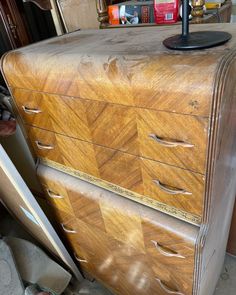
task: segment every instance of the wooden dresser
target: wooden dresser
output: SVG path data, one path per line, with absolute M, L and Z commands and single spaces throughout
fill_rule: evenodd
M 194 26 L 192 30 L 226 30 L 233 35 L 232 40 L 223 46 L 201 51 L 180 52 L 167 50 L 162 44 L 163 39 L 180 31 L 175 27 L 118 29 L 76 32 L 11 52 L 2 59 L 2 71 L 13 96 L 16 114 L 37 162 L 37 171 L 49 205 L 53 208 L 56 219 L 81 269 L 101 281 L 117 295 L 164 295 L 168 294 L 185 295 L 212 295 L 223 263 L 236 189 L 236 26 L 227 24 Z

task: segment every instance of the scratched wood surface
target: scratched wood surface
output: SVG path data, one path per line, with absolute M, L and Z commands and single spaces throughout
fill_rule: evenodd
M 158 201 L 162 203 L 201 217 L 203 213 L 204 179 L 203 175 L 153 161 L 96 145 L 57 134 L 33 127 L 28 127 L 28 133 L 33 147 L 38 157 L 56 162 L 68 167 L 78 170 L 142 195 Z M 51 148 L 49 149 L 40 148 L 42 145 Z
M 174 222 L 162 227 L 164 236 L 175 228 L 178 219 L 184 216 L 183 212 L 195 214 L 200 217 L 199 232 L 195 240 L 194 265 L 191 291 L 192 295 L 212 295 L 222 266 L 236 191 L 235 178 L 235 151 L 236 51 L 236 26 L 231 24 L 193 26 L 192 31 L 203 30 L 229 31 L 233 38 L 225 45 L 206 50 L 183 52 L 169 51 L 161 44 L 164 38 L 179 33 L 178 28 L 169 27 L 157 28 L 136 28 L 120 30 L 83 31 L 45 41 L 39 44 L 17 50 L 6 55 L 2 61 L 2 70 L 11 91 L 16 96 L 15 103 L 19 99 L 18 112 L 27 101 L 33 104 L 25 107 L 37 108 L 30 98 L 31 93 L 42 107 L 47 106 L 53 101 L 59 102 L 63 109 L 75 108 L 69 122 L 79 122 L 81 131 L 63 126 L 51 111 L 41 114 L 46 120 L 41 127 L 39 119 L 26 119 L 26 114 L 21 114 L 26 124 L 23 128 L 33 144 L 36 155 L 69 174 L 77 174 L 85 180 L 118 192 L 128 198 L 123 200 L 122 211 L 117 209 L 113 211 L 112 202 L 108 202 L 102 212 L 102 216 L 111 211 L 106 217 L 109 222 L 99 223 L 99 229 L 71 213 L 71 204 L 69 193 L 64 207 L 52 202 L 59 220 L 72 216 L 72 229 L 86 227 L 80 243 L 84 243 L 85 251 L 77 252 L 85 261 L 99 250 L 87 247 L 86 232 L 98 243 L 106 245 L 93 263 L 100 266 L 99 258 L 106 259 L 105 252 L 113 243 L 113 239 L 126 242 L 128 238 L 125 233 L 119 234 L 119 221 L 126 220 L 126 202 L 129 198 L 138 202 L 133 193 L 140 198 L 140 213 L 150 201 L 159 203 L 154 208 L 175 216 Z M 149 269 L 160 277 L 158 293 L 169 292 L 188 294 L 190 289 L 183 292 L 182 285 L 189 286 L 179 279 L 182 283 L 178 285 L 174 276 L 162 277 L 158 267 L 145 260 L 149 252 L 139 261 L 146 261 L 142 272 L 152 276 Z M 131 223 L 135 233 L 133 247 L 139 251 L 147 250 L 146 245 L 140 239 L 140 226 L 135 215 Z M 123 293 L 128 294 L 125 278 L 119 282 Z M 105 283 L 111 284 L 109 274 L 105 273 L 99 278 Z M 122 263 L 117 262 L 118 277 L 125 272 Z M 98 269 L 88 264 L 88 269 L 93 269 L 96 276 Z M 104 225 L 107 233 L 98 236 Z M 61 114 L 58 106 L 54 106 L 56 114 Z M 130 287 L 136 288 L 137 284 L 131 284 Z M 152 218 L 150 210 L 147 219 Z M 163 195 L 172 193 L 174 197 Z M 173 245 L 176 237 L 171 237 Z M 117 219 L 110 216 L 115 216 L 118 210 Z M 168 262 L 164 263 L 168 270 Z M 136 260 L 132 258 L 129 264 Z M 141 221 L 145 217 L 141 214 Z M 28 98 L 24 100 L 25 93 Z
M 168 112 L 160 112 L 139 108 L 129 107 L 62 96 L 51 95 L 35 92 L 31 92 L 14 88 L 13 94 L 20 113 L 25 123 L 30 125 L 61 134 L 91 142 L 100 145 L 156 160 L 162 162 L 188 169 L 201 173 L 205 173 L 205 156 L 207 147 L 208 129 L 208 119 L 200 117 L 176 114 L 172 114 Z M 180 145 L 175 147 L 164 145 L 155 139 L 155 135 L 163 140 L 180 143 Z M 181 142 L 190 144 L 192 146 L 181 146 Z
M 86 31 L 77 32 L 58 38 L 54 38 L 26 48 L 17 50 L 5 56 L 2 62 L 3 71 L 8 81 L 9 86 L 13 88 L 21 88 L 106 102 L 142 107 L 179 113 L 198 115 L 209 117 L 211 107 L 214 78 L 218 62 L 227 50 L 233 47 L 235 43 L 235 39 L 223 46 L 205 51 L 199 51 L 192 53 L 171 52 L 162 45 L 163 39 L 179 32 L 179 28 L 169 27 L 157 28 L 130 28 L 122 30 L 116 29 L 112 30 Z M 234 26 L 227 24 L 211 25 L 201 25 L 201 30 L 226 30 L 234 34 Z M 198 30 L 200 26 L 194 26 L 192 30 Z
M 195 245 L 198 228 L 172 218 L 148 208 L 126 200 L 114 194 L 61 172 L 45 166 L 41 165 L 38 168 L 38 174 L 43 185 L 50 204 L 54 209 L 58 222 L 62 224 L 62 230 L 80 263 L 81 268 L 107 284 L 116 294 L 129 295 L 138 294 L 163 295 L 168 294 L 166 290 L 180 294 L 192 294 L 192 284 L 193 278 Z

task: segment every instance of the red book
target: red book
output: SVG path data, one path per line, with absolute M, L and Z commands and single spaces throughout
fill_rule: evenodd
M 118 5 L 111 5 L 109 6 L 108 7 L 109 23 L 109 24 L 114 25 L 118 25 L 120 24 L 119 7 Z

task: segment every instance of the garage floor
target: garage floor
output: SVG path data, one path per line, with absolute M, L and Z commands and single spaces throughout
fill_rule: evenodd
M 225 259 L 225 263 L 219 280 L 217 285 L 216 290 L 214 295 L 235 295 L 236 293 L 236 257 L 230 256 L 231 255 L 226 255 Z

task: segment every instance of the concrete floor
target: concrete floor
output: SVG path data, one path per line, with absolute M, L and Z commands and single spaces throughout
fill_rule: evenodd
M 236 257 L 228 255 L 226 255 L 225 260 L 224 266 L 220 277 L 215 291 L 214 295 L 235 295 L 236 293 Z

